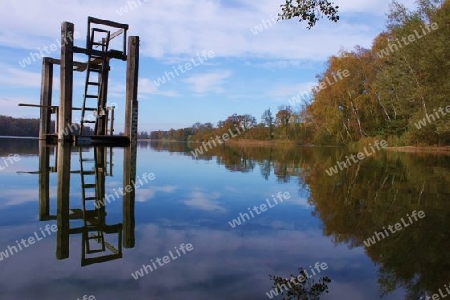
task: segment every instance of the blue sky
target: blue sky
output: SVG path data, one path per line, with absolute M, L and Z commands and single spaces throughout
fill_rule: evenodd
M 313 30 L 307 30 L 304 24 L 293 20 L 289 21 L 273 22 L 280 9 L 281 0 L 256 1 L 252 0 L 172 0 L 168 1 L 146 0 L 125 1 L 121 0 L 100 1 L 76 0 L 39 0 L 3 0 L 0 6 L 0 66 L 3 71 L 0 75 L 0 114 L 22 117 L 39 117 L 39 109 L 17 107 L 18 102 L 39 104 L 41 68 L 41 62 L 37 60 L 24 65 L 23 60 L 30 56 L 30 52 L 38 52 L 45 47 L 50 48 L 60 36 L 61 23 L 66 20 L 75 24 L 75 30 L 81 37 L 75 40 L 75 45 L 85 48 L 86 25 L 88 16 L 111 20 L 130 25 L 129 35 L 139 35 L 141 40 L 139 99 L 139 131 L 164 130 L 189 126 L 196 122 L 211 122 L 215 124 L 233 113 L 254 115 L 259 122 L 264 109 L 276 110 L 279 105 L 289 105 L 289 99 L 310 89 L 316 82 L 316 75 L 324 71 L 327 58 L 338 53 L 342 49 L 352 49 L 356 45 L 370 48 L 373 38 L 385 28 L 386 15 L 390 1 L 376 0 L 336 0 L 335 4 L 340 6 L 341 21 L 336 24 L 323 19 Z M 119 131 L 123 128 L 125 87 L 125 62 L 117 61 L 112 64 L 109 89 L 109 102 L 116 103 L 116 127 Z M 158 86 L 154 82 L 164 74 L 192 60 L 198 65 L 165 83 Z M 85 73 L 75 75 L 74 90 L 74 106 L 81 105 Z M 56 65 L 54 80 L 54 104 L 59 102 L 59 73 Z M 204 51 L 215 54 L 200 64 L 198 57 Z M 59 58 L 59 47 L 48 56 Z M 412 0 L 402 0 L 409 7 L 413 7 Z M 77 55 L 76 60 L 85 61 L 87 56 Z M 256 27 L 263 29 L 255 35 Z M 266 20 L 266 26 L 262 26 L 262 20 Z

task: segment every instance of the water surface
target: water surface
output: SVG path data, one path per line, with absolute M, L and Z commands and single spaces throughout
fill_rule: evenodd
M 0 143 L 0 166 L 4 166 L 10 155 L 19 154 L 19 160 L 0 171 L 0 253 L 37 233 L 39 237 L 46 225 L 57 225 L 58 230 L 0 261 L 0 299 L 77 299 L 89 294 L 101 299 L 268 299 L 266 294 L 272 287 L 271 274 L 288 278 L 302 267 L 308 270 L 316 263 L 326 263 L 328 268 L 311 278 L 317 282 L 322 275 L 331 278 L 328 294 L 324 294 L 320 299 L 380 299 L 416 299 L 444 288 L 450 277 L 449 239 L 450 195 L 450 160 L 448 156 L 426 154 L 379 152 L 332 176 L 327 175 L 326 170 L 349 154 L 344 148 L 303 148 L 231 147 L 215 148 L 196 158 L 191 153 L 192 147 L 182 143 L 138 143 L 137 148 L 137 164 L 133 165 L 133 151 L 129 148 L 76 148 L 40 147 L 37 140 L 1 138 Z M 97 157 L 97 167 L 83 163 L 84 170 L 100 169 L 97 180 L 104 183 L 102 193 L 113 196 L 131 178 L 136 176 L 143 184 L 125 196 L 116 197 L 95 213 L 83 212 L 80 158 Z M 363 242 L 385 226 L 393 225 L 414 211 L 424 211 L 426 217 L 368 247 Z M 101 215 L 107 248 L 91 256 L 86 254 L 86 238 L 95 233 L 86 229 L 96 221 Z M 255 206 L 271 201 L 280 193 L 289 193 L 290 197 L 243 222 L 233 227 L 228 223 Z M 135 280 L 131 274 L 167 255 L 170 251 L 178 257 Z M 59 190 L 68 195 L 66 200 L 58 196 L 58 172 L 64 172 L 64 167 L 56 163 L 63 155 L 70 160 L 70 184 L 65 180 Z M 182 244 L 191 244 L 193 249 L 175 254 Z M 90 245 L 101 249 L 102 242 L 90 238 Z M 154 180 L 143 181 L 144 173 L 154 173 Z M 48 188 L 48 207 L 43 200 Z

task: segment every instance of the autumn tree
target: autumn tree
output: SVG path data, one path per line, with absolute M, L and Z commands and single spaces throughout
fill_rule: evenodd
M 274 118 L 271 112 L 270 108 L 266 110 L 265 110 L 261 117 L 262 121 L 261 121 L 269 130 L 269 140 L 273 140 Z
M 275 123 L 278 128 L 279 126 L 279 133 L 281 137 L 287 139 L 289 138 L 288 134 L 289 124 L 291 120 L 292 112 L 292 108 L 289 106 L 280 106 L 278 111 L 275 117 Z

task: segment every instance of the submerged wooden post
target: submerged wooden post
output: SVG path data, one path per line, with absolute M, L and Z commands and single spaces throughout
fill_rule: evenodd
M 39 221 L 49 220 L 49 198 L 50 200 L 49 193 L 50 177 L 49 175 L 50 169 L 49 164 L 50 166 L 50 154 L 49 149 L 44 141 L 39 141 L 39 171 L 40 169 L 39 178 Z
M 67 22 L 63 22 L 61 29 L 61 58 L 60 69 L 61 67 L 60 76 L 60 96 L 59 117 L 58 136 L 58 140 L 63 141 L 71 141 L 72 137 L 71 127 L 72 119 L 73 73 L 73 68 L 74 24 Z
M 69 234 L 70 224 L 69 219 L 70 187 L 71 149 L 69 144 L 60 142 L 58 145 L 58 164 L 57 162 L 58 170 L 57 195 L 57 224 L 58 228 L 57 233 L 57 251 L 56 255 L 57 259 L 64 259 L 69 257 Z
M 123 248 L 133 248 L 135 245 L 135 193 L 136 193 L 134 184 L 136 181 L 136 172 L 137 148 L 135 143 L 132 144 L 124 149 L 124 153 L 123 172 L 123 186 L 125 189 L 128 185 L 132 187 L 131 192 L 127 193 L 123 196 L 123 229 L 124 233 L 123 238 Z
M 138 80 L 139 58 L 139 36 L 130 36 L 128 39 L 128 55 L 127 62 L 126 85 L 126 92 L 125 115 L 125 135 L 129 138 L 132 143 L 137 141 L 138 101 L 137 97 L 138 95 Z
M 124 161 L 123 168 L 124 172 L 123 179 L 123 187 L 134 184 L 136 179 L 136 161 L 137 150 L 136 146 L 137 136 L 137 122 L 138 102 L 137 98 L 138 92 L 138 80 L 139 58 L 139 37 L 131 35 L 128 39 L 128 54 L 127 63 L 126 86 L 125 122 L 125 135 L 129 138 L 131 145 L 124 149 Z M 135 204 L 135 188 L 133 185 L 131 192 L 124 195 L 123 202 L 123 225 L 124 235 L 123 244 L 124 248 L 132 248 L 135 244 L 135 218 L 134 214 Z
M 53 71 L 53 65 L 47 57 L 44 57 L 42 64 L 42 72 L 41 87 L 40 104 L 41 105 L 40 112 L 40 119 L 39 140 L 45 140 L 50 132 L 51 122 L 51 115 L 52 95 Z

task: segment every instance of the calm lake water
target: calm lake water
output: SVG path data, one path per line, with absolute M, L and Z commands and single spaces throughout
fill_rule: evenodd
M 352 153 L 340 148 L 306 148 L 228 147 L 213 149 L 195 159 L 186 143 L 139 143 L 137 147 L 137 164 L 133 164 L 133 148 L 73 148 L 40 147 L 37 140 L 0 138 L 0 299 L 80 299 L 84 296 L 103 299 L 269 299 L 267 294 L 274 286 L 268 274 L 288 278 L 302 267 L 310 274 L 315 270 L 314 282 L 325 276 L 330 278 L 329 289 L 320 299 L 417 299 L 448 287 L 450 276 L 450 157 L 443 155 L 379 152 L 331 176 L 327 175 L 326 170 Z M 364 242 L 374 234 L 403 221 L 403 228 L 368 247 Z M 121 196 L 119 189 L 135 175 L 140 186 Z M 94 201 L 85 198 L 108 194 L 110 202 L 95 208 Z M 97 194 L 88 194 L 88 187 L 82 188 L 83 184 L 96 184 Z M 412 211 L 424 211 L 425 217 L 414 220 Z M 246 219 L 239 225 L 229 223 L 241 215 Z M 70 163 L 70 169 L 58 163 L 65 157 Z M 326 264 L 326 269 L 314 269 L 315 263 Z M 142 268 L 147 265 L 147 274 Z

